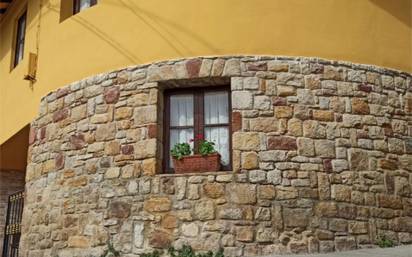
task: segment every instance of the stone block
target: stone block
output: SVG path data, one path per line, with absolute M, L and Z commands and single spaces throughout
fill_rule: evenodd
M 249 128 L 251 131 L 262 132 L 278 132 L 279 130 L 279 120 L 275 118 L 272 118 L 267 117 L 263 118 L 255 118 L 250 120 L 249 123 Z
M 187 72 L 189 78 L 194 78 L 199 76 L 200 68 L 201 70 L 202 60 L 197 58 L 196 59 L 192 59 L 188 60 L 185 64 Z
M 351 202 L 351 188 L 350 186 L 342 185 L 332 185 L 331 189 L 331 193 L 332 199 L 336 200 L 337 201 Z
M 282 136 L 272 136 L 268 137 L 268 150 L 297 150 L 297 147 L 296 138 L 292 137 Z
M 298 89 L 297 92 L 298 103 L 304 105 L 314 105 L 315 103 L 315 98 L 312 92 L 312 90 L 308 89 Z
M 256 185 L 248 184 L 229 184 L 226 189 L 226 192 L 227 198 L 230 203 L 243 204 L 252 204 L 256 203 Z
M 134 155 L 136 159 L 142 159 L 155 157 L 156 153 L 156 139 L 147 139 L 149 140 L 144 140 L 140 141 L 135 144 L 134 145 Z
M 276 106 L 275 109 L 275 117 L 279 119 L 286 118 L 291 118 L 293 115 L 293 107 L 287 106 Z
M 256 232 L 256 241 L 260 243 L 269 243 L 273 241 L 273 229 L 269 228 L 259 228 Z M 257 255 L 257 253 L 253 254 L 256 255 Z
M 135 125 L 145 125 L 151 123 L 156 123 L 157 121 L 157 110 L 156 106 L 145 106 L 141 107 L 136 107 L 134 111 L 134 117 L 133 115 Z
M 134 235 L 133 240 L 133 246 L 137 248 L 141 248 L 143 247 L 144 239 L 144 223 L 142 222 L 137 222 L 134 224 L 134 228 L 133 235 Z
M 335 249 L 338 251 L 347 251 L 356 249 L 357 246 L 355 237 L 335 237 Z
M 254 132 L 235 132 L 232 137 L 233 143 L 233 149 L 235 150 L 254 151 L 258 151 L 260 148 L 260 138 L 258 133 Z
M 220 76 L 222 75 L 225 64 L 225 60 L 223 59 L 218 59 L 220 58 L 216 59 L 213 62 L 211 73 L 212 76 Z
M 225 191 L 224 185 L 219 183 L 208 183 L 203 185 L 203 190 L 206 196 L 210 198 L 216 199 L 221 197 L 224 195 Z
M 248 77 L 243 79 L 243 88 L 247 90 L 257 90 L 259 87 L 259 78 L 255 77 Z
M 302 122 L 301 120 L 292 118 L 288 120 L 287 128 L 288 130 L 288 135 L 295 136 L 302 136 L 303 131 L 302 128 Z
M 339 173 L 345 170 L 347 170 L 349 169 L 349 165 L 347 161 L 348 160 L 332 160 L 332 170 L 335 172 Z
M 172 240 L 170 234 L 165 231 L 159 230 L 155 230 L 155 231 L 151 233 L 149 241 L 150 246 L 154 247 L 152 248 L 157 248 L 166 249 L 171 246 Z
M 232 94 L 232 108 L 241 110 L 244 109 L 252 109 L 253 103 L 253 96 L 251 92 L 249 91 L 233 91 Z
M 239 220 L 243 218 L 243 210 L 237 205 L 225 205 L 218 209 L 218 217 L 219 219 L 230 220 Z
M 236 230 L 236 240 L 242 242 L 252 242 L 254 238 L 254 229 L 251 227 L 238 227 Z
M 178 220 L 176 216 L 169 214 L 167 214 L 167 215 L 163 217 L 161 223 L 162 227 L 167 228 L 165 229 L 170 229 L 177 228 L 178 226 Z
M 325 127 L 320 124 L 319 122 L 312 120 L 305 120 L 303 123 L 303 133 L 304 137 L 315 138 L 325 138 L 326 136 L 326 131 Z
M 67 241 L 69 249 L 70 248 L 86 248 L 90 247 L 90 242 L 88 238 L 89 237 L 83 236 L 70 236 Z
M 258 185 L 257 190 L 258 188 L 258 199 L 270 200 L 274 199 L 276 195 L 276 191 L 274 186 L 272 185 Z
M 306 138 L 298 138 L 297 140 L 298 154 L 304 156 L 309 156 L 307 157 L 315 156 L 315 151 L 314 142 L 312 139 Z
M 120 168 L 118 167 L 110 167 L 110 169 L 109 167 L 105 173 L 105 178 L 107 179 L 111 179 L 118 178 L 120 175 Z
M 334 158 L 335 156 L 335 143 L 334 141 L 326 140 L 315 140 L 315 150 L 316 156 L 323 158 Z
M 275 185 L 279 185 L 281 183 L 282 179 L 282 175 L 281 171 L 277 170 L 272 170 L 268 172 L 267 173 L 267 181 L 272 184 Z
M 271 98 L 267 96 L 263 96 L 259 95 L 254 97 L 254 109 L 261 110 L 269 110 L 272 104 L 271 99 Z
M 310 209 L 296 208 L 285 208 L 284 207 L 283 212 L 284 223 L 287 228 L 304 227 L 306 227 L 309 223 L 310 218 L 312 215 L 312 213 Z
M 104 93 L 104 99 L 107 104 L 113 104 L 118 102 L 120 95 L 120 91 L 118 87 L 113 87 L 106 89 Z
M 357 98 L 353 98 L 352 101 L 352 112 L 355 114 L 359 114 L 364 115 L 369 114 L 369 106 L 367 102 L 365 100 Z
M 252 170 L 250 171 L 249 172 L 249 181 L 252 183 L 261 183 L 265 181 L 266 181 L 266 171 L 258 170 Z
M 394 153 L 403 154 L 404 152 L 404 141 L 402 139 L 394 138 L 388 138 L 388 148 L 390 152 Z
M 334 121 L 334 112 L 332 111 L 318 110 L 314 110 L 313 113 L 313 119 L 321 121 L 324 121 L 329 122 Z
M 241 153 L 241 165 L 242 169 L 248 169 L 246 170 L 254 169 L 258 168 L 258 156 L 256 152 L 245 152 Z
M 277 200 L 281 200 L 294 199 L 298 197 L 298 192 L 296 188 L 290 187 L 278 187 L 276 191 L 276 198 Z
M 348 232 L 352 234 L 367 234 L 368 232 L 369 225 L 367 222 L 359 221 L 349 221 L 348 226 Z
M 132 95 L 128 98 L 127 99 L 127 105 L 132 107 L 136 107 L 148 105 L 149 103 L 149 94 L 145 93 L 140 93 Z
M 165 197 L 152 197 L 144 202 L 144 209 L 149 212 L 165 212 L 170 211 L 171 207 L 171 201 L 169 198 Z
M 224 66 L 223 72 L 223 76 L 239 76 L 240 74 L 240 63 L 239 59 L 230 59 L 228 60 L 227 60 Z
M 329 230 L 333 231 L 334 232 L 347 232 L 348 228 L 348 221 L 344 219 L 330 219 L 328 225 Z
M 196 237 L 199 233 L 199 228 L 197 224 L 195 223 L 183 223 L 181 227 L 182 235 L 188 237 Z
M 195 204 L 194 211 L 194 216 L 198 219 L 203 221 L 206 220 L 211 220 L 215 218 L 215 209 L 214 204 L 212 201 L 208 200 L 203 200 Z
M 76 122 L 81 120 L 85 118 L 86 118 L 87 114 L 87 106 L 88 105 L 84 104 L 72 108 L 71 111 L 71 118 L 73 122 Z
M 367 152 L 363 150 L 355 149 L 349 149 L 349 159 L 350 169 L 356 171 L 368 170 L 369 166 L 369 157 Z
M 296 95 L 296 88 L 292 86 L 279 85 L 277 88 L 277 95 L 283 97 L 291 96 Z
M 112 140 L 115 138 L 116 130 L 116 124 L 114 123 L 109 123 L 105 124 L 102 124 L 98 125 L 95 134 L 95 140 L 98 141 L 103 141 Z
M 120 201 L 114 201 L 109 204 L 109 210 L 108 208 L 109 217 L 112 218 L 121 218 L 121 219 L 129 217 L 131 212 L 131 207 L 130 203 L 128 203 Z
M 131 119 L 129 118 L 131 117 L 133 112 L 132 108 L 128 107 L 123 107 L 115 109 L 115 113 L 114 116 L 115 120 Z

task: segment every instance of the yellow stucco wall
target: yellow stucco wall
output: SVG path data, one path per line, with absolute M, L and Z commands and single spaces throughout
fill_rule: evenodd
M 28 22 L 24 62 L 10 72 L 12 38 L 17 15 L 28 1 L 15 0 L 0 24 L 0 145 L 32 120 L 37 115 L 39 99 L 52 90 L 87 76 L 130 65 L 174 58 L 204 55 L 235 55 L 239 54 L 309 56 L 379 65 L 412 72 L 411 0 L 226 0 L 98 0 L 98 5 L 60 22 L 60 0 L 29 0 L 27 5 L 28 11 Z M 30 51 L 39 53 L 37 82 L 32 85 L 22 79 L 27 70 L 27 56 Z

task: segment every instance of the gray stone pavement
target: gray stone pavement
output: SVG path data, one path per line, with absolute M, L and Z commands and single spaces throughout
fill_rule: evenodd
M 264 257 L 412 257 L 412 244 L 407 246 L 402 246 L 390 248 L 383 248 L 363 249 L 351 251 L 342 252 L 338 252 L 323 254 L 317 254 L 295 255 L 270 255 Z

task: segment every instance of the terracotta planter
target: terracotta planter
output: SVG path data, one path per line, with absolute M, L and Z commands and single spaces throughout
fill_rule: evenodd
M 179 174 L 197 172 L 206 172 L 219 171 L 221 166 L 220 161 L 220 154 L 217 153 L 204 156 L 200 155 L 196 155 L 186 156 L 179 160 L 177 159 L 173 159 L 175 173 Z

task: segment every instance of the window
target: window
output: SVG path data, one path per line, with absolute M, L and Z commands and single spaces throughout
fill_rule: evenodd
M 15 49 L 14 56 L 13 67 L 16 67 L 20 62 L 23 58 L 24 52 L 25 34 L 26 26 L 26 11 L 25 13 L 21 15 L 17 22 L 17 28 L 15 44 Z
M 215 148 L 221 155 L 222 170 L 231 170 L 231 136 L 230 93 L 227 87 L 214 87 L 212 88 L 197 88 L 192 90 L 166 91 L 165 98 L 165 147 L 164 166 L 166 172 L 173 172 L 173 164 L 170 152 L 171 148 L 177 143 L 189 142 L 196 135 L 204 135 L 204 138 L 215 143 Z M 197 154 L 197 141 L 189 143 Z
M 96 4 L 97 2 L 97 0 L 74 0 L 73 5 L 73 14 L 79 13 L 79 12 Z

